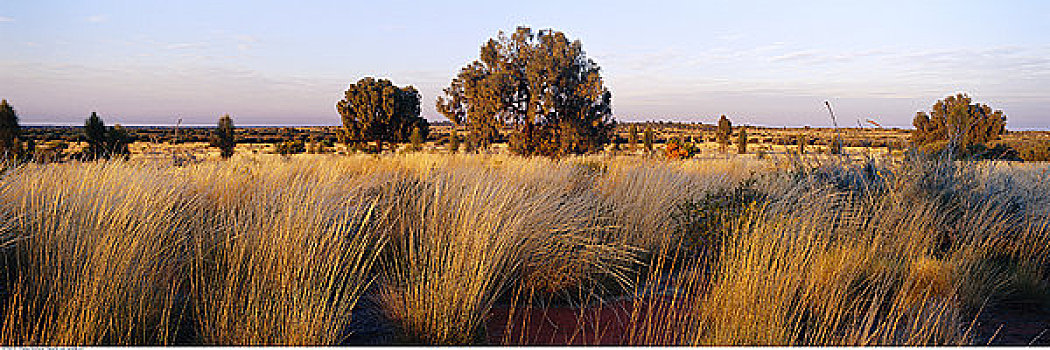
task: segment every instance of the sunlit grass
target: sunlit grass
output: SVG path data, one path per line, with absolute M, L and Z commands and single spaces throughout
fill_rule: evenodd
M 755 159 L 738 157 L 670 162 L 640 157 L 588 156 L 554 160 L 495 155 L 373 155 L 236 156 L 230 161 L 210 161 L 181 167 L 154 161 L 25 165 L 5 170 L 0 180 L 4 275 L 0 342 L 7 345 L 184 344 L 263 345 L 337 345 L 346 338 L 358 299 L 373 296 L 401 336 L 390 341 L 429 344 L 484 344 L 488 314 L 496 303 L 516 309 L 563 303 L 582 307 L 614 298 L 635 300 L 623 339 L 625 344 L 740 345 L 919 345 L 972 343 L 972 322 L 981 310 L 1004 300 L 1050 303 L 1047 271 L 1050 234 L 1049 166 L 982 163 L 843 161 L 830 157 Z M 697 203 L 744 186 L 762 195 L 731 207 L 699 206 L 703 210 L 724 210 L 710 233 L 686 230 L 683 203 Z

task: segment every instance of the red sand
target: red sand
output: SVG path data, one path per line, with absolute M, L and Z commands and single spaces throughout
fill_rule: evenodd
M 624 343 L 631 313 L 631 301 L 621 301 L 585 308 L 552 307 L 548 308 L 521 308 L 514 310 L 513 320 L 507 328 L 510 309 L 506 306 L 497 306 L 491 310 L 487 326 L 488 332 L 488 340 L 490 344 L 520 345 L 620 345 Z

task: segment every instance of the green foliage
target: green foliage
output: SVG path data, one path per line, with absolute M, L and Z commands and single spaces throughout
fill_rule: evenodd
M 457 153 L 460 147 L 461 141 L 456 127 L 452 127 L 449 137 L 448 148 L 450 153 Z
M 762 202 L 766 196 L 754 186 L 758 182 L 752 178 L 732 188 L 723 188 L 705 193 L 702 197 L 681 202 L 675 206 L 673 221 L 679 228 L 681 233 L 682 247 L 698 255 L 709 259 L 716 258 L 720 249 L 729 235 L 742 221 L 747 219 L 747 211 L 753 209 L 757 203 Z
M 1050 161 L 1050 142 L 1042 141 L 1034 141 L 1030 142 L 1024 142 L 1012 147 L 1017 150 L 1018 156 L 1025 161 L 1034 161 L 1045 162 Z
M 306 148 L 304 142 L 300 140 L 288 140 L 279 143 L 275 145 L 275 153 L 282 155 L 286 155 L 299 154 L 305 152 Z
M 103 120 L 98 116 L 96 112 L 94 112 L 85 120 L 84 131 L 85 139 L 88 145 L 81 154 L 81 159 L 86 160 L 109 159 L 114 156 L 117 156 L 127 160 L 130 154 L 128 146 L 133 140 L 127 130 L 118 124 L 111 128 L 107 128 Z
M 218 120 L 217 127 L 211 138 L 211 146 L 219 148 L 221 157 L 225 159 L 229 158 L 234 154 L 234 150 L 236 145 L 234 125 L 231 117 L 228 114 L 224 115 Z
M 423 138 L 421 129 L 418 126 L 413 129 L 409 139 L 411 146 L 411 150 L 417 152 L 422 150 L 422 145 L 424 142 L 424 138 Z
M 85 138 L 88 145 L 83 154 L 85 160 L 92 160 L 102 158 L 108 156 L 105 151 L 107 139 L 106 134 L 106 128 L 102 119 L 98 116 L 96 112 L 92 112 L 90 116 L 86 119 L 84 127 Z
M 716 139 L 720 146 L 721 152 L 726 152 L 726 148 L 729 146 L 732 133 L 732 124 L 730 120 L 724 115 L 722 115 L 718 122 L 716 133 Z
M 738 135 L 737 142 L 736 142 L 738 154 L 747 154 L 747 149 L 748 143 L 749 141 L 747 132 L 746 128 L 748 127 L 744 126 L 739 129 Z
M 106 146 L 108 157 L 119 157 L 124 159 L 128 159 L 130 155 L 128 145 L 133 141 L 132 138 L 126 129 L 119 124 L 115 124 L 114 127 L 108 130 Z
M 638 141 L 638 132 L 636 124 L 631 124 L 628 129 L 628 149 L 632 151 L 636 149 Z
M 653 151 L 653 145 L 655 141 L 654 133 L 651 126 L 647 124 L 643 134 L 643 142 L 644 148 L 646 152 L 651 154 Z
M 479 136 L 472 133 L 469 133 L 464 144 L 464 151 L 467 153 L 475 153 L 479 146 L 480 141 L 479 140 Z
M 466 126 L 482 148 L 499 138 L 498 129 L 505 125 L 514 125 L 517 131 L 509 138 L 511 150 L 517 154 L 552 156 L 600 151 L 607 142 L 615 124 L 611 111 L 611 94 L 604 86 L 599 66 L 585 55 L 579 40 L 571 41 L 561 32 L 548 29 L 534 33 L 530 28 L 520 26 L 510 37 L 501 32 L 496 39 L 491 39 L 482 46 L 479 59 L 463 67 L 436 103 L 438 110 L 458 126 Z
M 0 158 L 5 157 L 13 156 L 17 155 L 18 144 L 18 139 L 20 135 L 20 127 L 17 114 L 11 105 L 5 100 L 0 101 Z
M 414 87 L 408 86 L 403 88 L 395 86 L 389 80 L 366 77 L 350 85 L 344 94 L 344 98 L 337 103 L 336 108 L 341 116 L 346 139 L 355 143 L 375 141 L 377 152 L 382 152 L 384 142 L 398 143 L 408 141 L 411 132 L 416 128 L 420 129 L 421 136 L 425 139 L 429 131 L 429 125 L 425 118 L 419 117 L 420 111 L 419 103 L 420 95 Z
M 957 151 L 966 149 L 972 145 L 985 143 L 998 139 L 999 135 L 1005 133 L 1006 116 L 1002 111 L 998 110 L 993 111 L 989 106 L 973 102 L 967 94 L 960 93 L 937 101 L 929 114 L 923 111 L 917 113 L 913 121 L 913 125 L 916 129 L 912 136 L 913 145 L 920 147 L 932 143 L 940 141 L 948 141 L 948 151 Z

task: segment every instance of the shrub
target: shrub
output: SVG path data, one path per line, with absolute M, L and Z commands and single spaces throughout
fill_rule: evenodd
M 654 133 L 651 126 L 647 124 L 643 136 L 643 142 L 645 151 L 650 155 L 653 151 L 653 145 L 655 141 Z
M 744 126 L 739 129 L 738 135 L 737 142 L 736 142 L 738 154 L 747 154 L 747 148 L 749 141 L 747 132 L 746 128 L 748 127 Z
M 664 148 L 665 156 L 669 159 L 676 160 L 687 159 L 692 157 L 699 151 L 692 142 L 685 142 L 676 137 L 670 139 L 667 144 L 665 150 Z
M 299 154 L 305 152 L 305 145 L 303 141 L 297 140 L 288 140 L 275 144 L 274 153 L 282 155 L 286 155 Z
M 919 111 L 913 121 L 915 130 L 912 136 L 912 142 L 918 146 L 939 141 L 948 141 L 950 147 L 954 148 L 963 149 L 975 144 L 982 144 L 996 139 L 1005 132 L 1006 115 L 1001 111 L 997 110 L 993 111 L 989 106 L 973 102 L 967 94 L 960 93 L 937 101 L 929 114 Z
M 216 147 L 220 149 L 220 156 L 225 159 L 229 158 L 233 155 L 236 144 L 233 121 L 228 114 L 222 116 L 219 120 L 215 131 L 214 131 L 210 141 L 211 146 Z
M 713 191 L 704 193 L 699 199 L 689 199 L 680 203 L 675 206 L 673 220 L 682 232 L 683 247 L 697 256 L 712 259 L 717 257 L 726 237 L 735 227 L 739 226 L 739 221 L 746 217 L 746 211 L 755 208 L 766 196 L 755 187 L 756 180 L 749 179 L 734 187 L 717 189 Z
M 725 152 L 727 147 L 731 144 L 730 138 L 732 133 L 732 124 L 730 120 L 723 114 L 718 121 L 716 136 L 717 142 L 719 143 L 721 151 Z

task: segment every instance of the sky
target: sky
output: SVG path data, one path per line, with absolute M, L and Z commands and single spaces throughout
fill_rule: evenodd
M 832 125 L 823 101 L 830 101 L 841 126 L 855 126 L 870 119 L 884 126 L 910 127 L 914 114 L 946 96 L 961 92 L 1008 114 L 1007 129 L 1050 129 L 1050 1 L 693 1 L 671 2 L 617 1 L 433 1 L 96 1 L 0 0 L 0 96 L 13 104 L 23 123 L 80 123 L 94 110 L 110 124 L 171 124 L 181 117 L 186 124 L 213 124 L 221 114 L 230 114 L 238 125 L 337 125 L 340 118 L 334 107 L 348 84 L 370 75 L 420 89 L 423 116 L 433 121 L 445 120 L 434 108 L 434 102 L 461 67 L 478 58 L 479 47 L 488 39 L 522 25 L 538 29 L 552 28 L 581 41 L 588 57 L 599 63 L 607 88 L 612 92 L 614 116 L 621 121 L 667 120 L 712 123 L 723 113 L 737 124 L 772 126 Z

